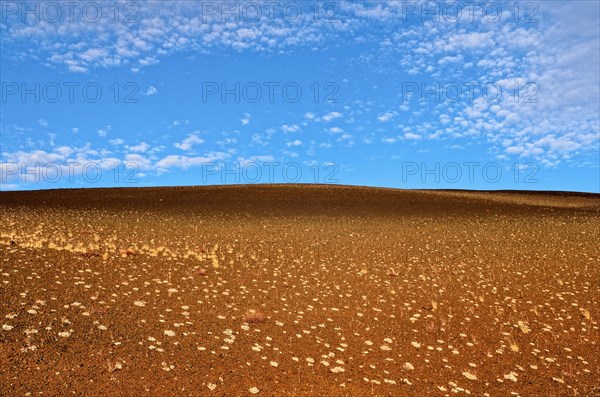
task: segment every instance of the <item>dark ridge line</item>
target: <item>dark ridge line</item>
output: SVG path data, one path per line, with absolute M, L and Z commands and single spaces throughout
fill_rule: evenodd
M 470 193 L 487 193 L 492 194 L 497 193 L 521 195 L 531 195 L 542 196 L 546 195 L 557 196 L 579 196 L 593 198 L 600 198 L 600 193 L 593 192 L 573 191 L 551 190 L 537 190 L 497 189 L 493 190 L 487 189 L 445 189 L 425 188 L 417 189 L 379 186 L 361 185 L 339 184 L 311 183 L 259 183 L 255 184 L 220 184 L 198 185 L 179 185 L 157 186 L 125 186 L 103 187 L 72 187 L 18 190 L 0 190 L 0 195 L 17 193 L 22 194 L 34 194 L 37 192 L 79 192 L 84 191 L 107 190 L 123 191 L 130 190 L 134 191 L 164 189 L 168 190 L 175 189 L 208 189 L 212 188 L 225 189 L 237 189 L 257 187 L 262 188 L 266 187 L 270 188 L 281 187 L 308 187 L 329 188 L 336 189 L 340 188 L 363 189 L 383 190 L 399 192 L 447 192 Z

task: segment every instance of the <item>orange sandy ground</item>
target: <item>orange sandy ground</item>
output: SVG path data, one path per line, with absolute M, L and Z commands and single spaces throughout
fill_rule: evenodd
M 93 396 L 451 396 L 600 396 L 600 335 L 598 329 L 600 290 L 600 196 L 586 194 L 434 191 L 413 191 L 335 186 L 261 185 L 217 187 L 67 190 L 0 193 L 0 395 Z

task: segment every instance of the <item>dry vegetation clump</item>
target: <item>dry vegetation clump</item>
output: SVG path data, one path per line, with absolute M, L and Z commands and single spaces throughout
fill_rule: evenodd
M 107 364 L 106 367 L 109 373 L 111 373 L 117 371 L 124 369 L 123 368 L 122 362 L 118 360 L 116 362 L 112 363 L 111 360 L 107 360 Z
M 386 274 L 389 276 L 393 277 L 397 277 L 399 275 L 395 268 L 389 268 Z
M 244 314 L 243 319 L 244 322 L 250 324 L 261 324 L 266 322 L 267 320 L 267 316 L 262 312 L 257 310 L 251 309 Z

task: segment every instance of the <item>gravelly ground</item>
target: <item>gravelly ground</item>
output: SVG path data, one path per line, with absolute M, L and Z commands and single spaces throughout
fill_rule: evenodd
M 600 291 L 600 195 L 555 193 L 413 191 L 335 186 L 260 185 L 219 187 L 70 190 L 0 193 L 0 396 L 44 395 L 271 396 L 456 396 L 591 396 L 600 395 L 600 337 L 598 326 Z

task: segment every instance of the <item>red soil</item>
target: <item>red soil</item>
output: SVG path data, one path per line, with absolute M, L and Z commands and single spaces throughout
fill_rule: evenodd
M 335 186 L 261 185 L 217 187 L 66 190 L 0 193 L 0 396 L 44 395 L 201 396 L 283 396 L 451 396 L 468 394 L 480 396 L 600 396 L 600 337 L 598 326 L 600 291 L 600 195 L 560 193 L 413 191 Z

